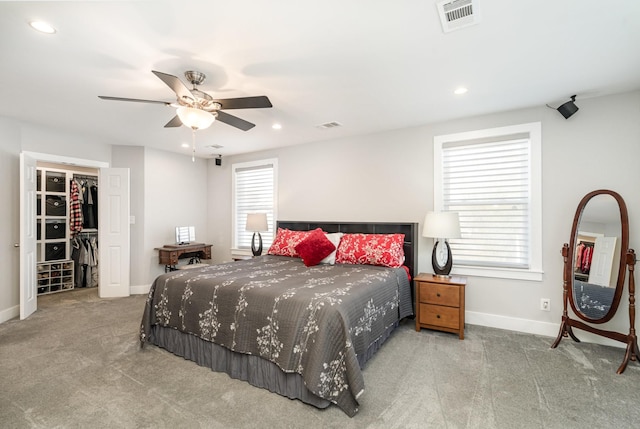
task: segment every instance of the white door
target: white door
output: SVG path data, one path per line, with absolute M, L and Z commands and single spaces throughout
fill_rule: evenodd
M 36 159 L 26 154 L 20 153 L 20 172 L 21 176 L 20 185 L 20 320 L 25 319 L 37 310 L 36 277 L 36 202 L 37 180 Z
M 100 168 L 98 209 L 99 225 L 99 294 L 100 298 L 111 297 L 121 297 L 130 295 L 130 271 L 129 242 L 130 238 L 129 223 L 130 206 L 129 193 L 129 168 Z
M 596 237 L 594 246 L 592 259 L 588 282 L 594 284 L 608 287 L 612 285 L 611 278 L 613 264 L 616 247 L 616 237 L 603 237 Z M 615 287 L 615 279 L 613 284 Z

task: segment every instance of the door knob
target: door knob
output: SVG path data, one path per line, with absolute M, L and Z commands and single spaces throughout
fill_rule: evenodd
M 14 243 L 14 247 L 17 248 L 19 247 L 19 243 Z

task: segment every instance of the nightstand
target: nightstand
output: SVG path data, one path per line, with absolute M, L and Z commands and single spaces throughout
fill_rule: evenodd
M 466 278 L 458 276 L 444 277 L 421 273 L 414 278 L 416 303 L 416 332 L 423 328 L 443 331 L 458 334 L 460 339 L 464 340 L 465 306 L 465 292 Z

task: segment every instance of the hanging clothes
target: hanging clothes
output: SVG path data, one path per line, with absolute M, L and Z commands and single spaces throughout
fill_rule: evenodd
M 579 243 L 576 250 L 576 257 L 575 261 L 574 270 L 581 270 L 582 262 L 582 258 L 585 246 L 584 242 L 579 242 Z
M 81 242 L 81 263 L 83 267 L 83 272 L 82 287 L 90 287 L 91 283 L 91 252 L 88 240 L 84 238 Z
M 82 210 L 84 223 L 83 224 L 84 229 L 92 229 L 97 228 L 97 224 L 95 221 L 95 217 L 93 196 L 88 182 L 83 180 L 81 191 L 82 189 L 83 199 Z
M 70 234 L 72 238 L 76 236 L 82 230 L 83 220 L 81 204 L 80 199 L 80 187 L 78 183 L 75 179 L 72 179 L 70 183 L 70 199 L 69 222 Z
M 587 245 L 584 250 L 583 252 L 582 261 L 582 271 L 585 275 L 589 273 L 592 260 L 593 252 L 593 246 Z
M 94 181 L 90 188 L 90 193 L 93 207 L 93 211 L 95 228 L 99 227 L 98 226 L 98 188 L 96 182 Z
M 74 265 L 74 288 L 79 288 L 83 286 L 84 271 L 81 262 L 81 248 L 83 247 L 81 244 L 81 240 L 76 237 L 71 240 L 71 246 L 72 250 L 71 255 Z
M 98 260 L 98 246 L 96 237 L 91 237 L 88 241 L 89 248 L 90 252 L 89 265 L 91 273 L 90 277 L 90 281 L 91 282 L 87 281 L 87 287 L 97 287 L 99 279 Z

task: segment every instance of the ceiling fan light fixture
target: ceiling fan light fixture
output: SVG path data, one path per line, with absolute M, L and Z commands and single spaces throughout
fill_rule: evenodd
M 181 122 L 186 126 L 191 128 L 195 130 L 199 130 L 209 128 L 215 120 L 215 116 L 211 113 L 195 108 L 184 106 L 177 108 L 177 114 Z

